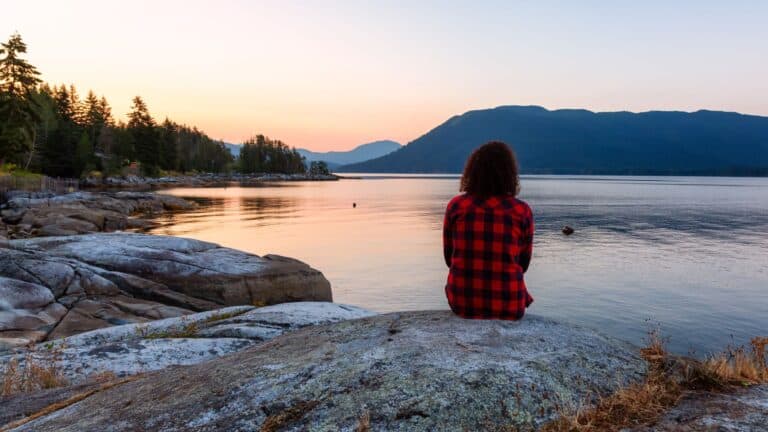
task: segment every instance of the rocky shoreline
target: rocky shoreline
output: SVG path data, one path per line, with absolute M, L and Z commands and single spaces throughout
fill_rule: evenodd
M 24 192 L 12 194 L 10 199 L 0 209 L 0 235 L 9 239 L 71 235 L 91 233 L 146 229 L 155 224 L 147 218 L 169 211 L 179 211 L 195 209 L 196 204 L 183 199 L 167 195 L 140 192 L 120 191 L 118 192 L 78 192 L 61 195 L 45 193 L 30 193 Z
M 585 328 L 530 315 L 518 322 L 463 320 L 445 311 L 416 311 L 379 315 L 361 308 L 333 303 L 330 284 L 320 272 L 294 259 L 270 255 L 262 257 L 190 239 L 111 231 L 137 230 L 149 224 L 141 217 L 195 208 L 193 204 L 177 198 L 148 193 L 122 192 L 82 192 L 58 196 L 31 194 L 14 196 L 0 211 L 0 363 L 4 387 L 12 388 L 10 370 L 41 370 L 57 378 L 56 383 L 0 397 L 0 430 L 43 431 L 213 430 L 320 431 L 535 430 L 561 413 L 565 407 L 588 406 L 623 385 L 641 380 L 646 368 L 637 348 Z M 740 431 L 764 430 L 768 420 L 768 386 L 761 385 L 726 393 L 692 392 L 655 425 L 632 430 L 717 430 Z
M 342 177 L 336 175 L 263 173 L 251 174 L 223 174 L 207 173 L 205 174 L 169 176 L 161 177 L 147 177 L 132 175 L 125 176 L 87 177 L 81 180 L 81 187 L 99 189 L 152 189 L 176 187 L 219 187 L 228 185 L 245 186 L 259 186 L 275 182 L 304 181 L 336 181 Z
M 271 255 L 262 257 L 221 247 L 214 244 L 182 238 L 124 233 L 104 233 L 61 237 L 49 237 L 9 241 L 0 263 L 0 346 L 15 346 L 55 339 L 103 327 L 173 317 L 235 305 L 264 305 L 303 300 L 332 301 L 330 284 L 320 272 L 297 260 Z

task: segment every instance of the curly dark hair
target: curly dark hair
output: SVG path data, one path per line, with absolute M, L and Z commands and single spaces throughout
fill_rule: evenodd
M 461 180 L 460 191 L 481 197 L 487 197 L 497 195 L 508 195 L 516 196 L 519 192 L 519 177 L 517 159 L 511 148 L 505 143 L 498 141 L 491 141 L 477 148 L 468 158 Z

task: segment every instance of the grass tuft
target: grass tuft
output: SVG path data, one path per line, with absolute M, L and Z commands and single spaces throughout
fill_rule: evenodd
M 276 432 L 287 427 L 291 424 L 298 421 L 319 404 L 319 401 L 313 400 L 308 401 L 301 401 L 290 407 L 278 413 L 268 416 L 260 428 L 260 432 Z
M 358 420 L 358 423 L 355 429 L 355 432 L 371 432 L 370 421 L 370 413 L 367 409 L 361 416 Z
M 665 344 L 658 331 L 651 331 L 649 335 L 647 346 L 640 350 L 641 355 L 649 367 L 643 381 L 631 384 L 619 389 L 610 396 L 599 398 L 595 407 L 585 408 L 586 403 L 574 409 L 561 409 L 558 418 L 544 425 L 541 430 L 547 432 L 579 432 L 612 431 L 653 424 L 670 408 L 677 404 L 686 391 L 701 390 L 723 392 L 733 389 L 735 385 L 750 385 L 768 382 L 768 371 L 766 367 L 765 348 L 768 344 L 768 338 L 755 338 L 751 340 L 752 349 L 749 353 L 743 348 L 729 350 L 700 362 L 693 359 L 671 356 L 666 349 Z
M 219 313 L 215 313 L 210 316 L 206 319 L 204 321 L 206 324 L 227 319 L 240 315 L 244 313 L 243 311 L 230 311 L 232 312 Z
M 67 382 L 58 364 L 61 354 L 59 350 L 48 351 L 43 357 L 35 356 L 34 350 L 26 354 L 22 363 L 18 358 L 13 358 L 6 363 L 0 371 L 2 375 L 2 381 L 0 387 L 0 395 L 5 396 L 64 386 Z
M 768 383 L 768 368 L 766 365 L 765 349 L 768 344 L 768 337 L 756 337 L 751 340 L 751 350 L 748 352 L 743 346 L 735 349 L 729 349 L 723 353 L 706 359 L 703 363 L 703 368 L 709 375 L 713 375 L 720 379 L 724 383 L 732 385 L 754 385 L 764 383 Z
M 193 322 L 186 323 L 179 327 L 169 328 L 168 329 L 151 331 L 147 326 L 143 325 L 136 326 L 135 331 L 137 337 L 144 339 L 154 339 L 177 338 L 187 338 L 196 337 L 199 330 L 197 323 Z M 182 322 L 186 321 L 182 317 Z

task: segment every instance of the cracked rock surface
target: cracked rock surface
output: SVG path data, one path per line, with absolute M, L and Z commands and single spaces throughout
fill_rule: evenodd
M 295 302 L 263 307 L 237 306 L 145 323 L 108 327 L 37 345 L 34 349 L 20 348 L 11 353 L 0 356 L 0 364 L 8 364 L 14 359 L 21 368 L 31 361 L 38 365 L 54 365 L 68 385 L 64 388 L 43 390 L 7 397 L 0 397 L 0 426 L 19 420 L 52 405 L 99 386 L 93 379 L 106 372 L 113 374 L 112 382 L 139 374 L 177 366 L 197 364 L 259 344 L 284 333 L 311 326 L 371 316 L 375 313 L 357 307 L 325 302 Z
M 156 320 L 235 305 L 273 304 L 294 301 L 332 301 L 330 284 L 320 272 L 297 260 L 274 255 L 260 256 L 221 247 L 215 244 L 183 238 L 125 233 L 101 233 L 87 235 L 11 240 L 0 251 L 0 349 L 64 337 L 103 327 Z
M 588 395 L 609 393 L 622 383 L 640 378 L 645 366 L 633 347 L 587 329 L 528 315 L 520 322 L 465 320 L 444 311 L 395 313 L 304 328 L 249 347 L 236 353 L 191 366 L 167 368 L 96 393 L 79 402 L 36 419 L 15 429 L 21 431 L 71 431 L 88 430 L 111 431 L 208 431 L 212 430 L 353 431 L 364 414 L 370 416 L 370 430 L 407 431 L 514 430 L 531 430 L 556 415 L 556 404 L 576 404 Z M 231 318 L 230 324 L 251 314 L 247 312 Z M 279 320 L 270 320 L 280 328 Z

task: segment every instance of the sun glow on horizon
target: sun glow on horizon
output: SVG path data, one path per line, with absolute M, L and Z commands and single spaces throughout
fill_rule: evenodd
M 18 31 L 29 47 L 27 59 L 39 69 L 44 80 L 52 84 L 75 84 L 83 97 L 89 89 L 108 98 L 116 118 L 124 119 L 134 95 L 142 95 L 155 119 L 169 118 L 204 130 L 210 137 L 238 144 L 257 132 L 314 151 L 346 150 L 366 142 L 389 138 L 406 144 L 453 116 L 471 110 L 506 105 L 540 105 L 551 109 L 567 107 L 598 111 L 672 109 L 690 111 L 709 109 L 768 115 L 768 49 L 763 42 L 768 36 L 768 4 L 760 2 L 645 2 L 631 5 L 555 2 L 540 5 L 521 2 L 384 2 L 367 5 L 352 3 L 206 1 L 122 2 L 82 1 L 54 2 L 32 0 L 5 5 L 0 21 L 0 39 Z

